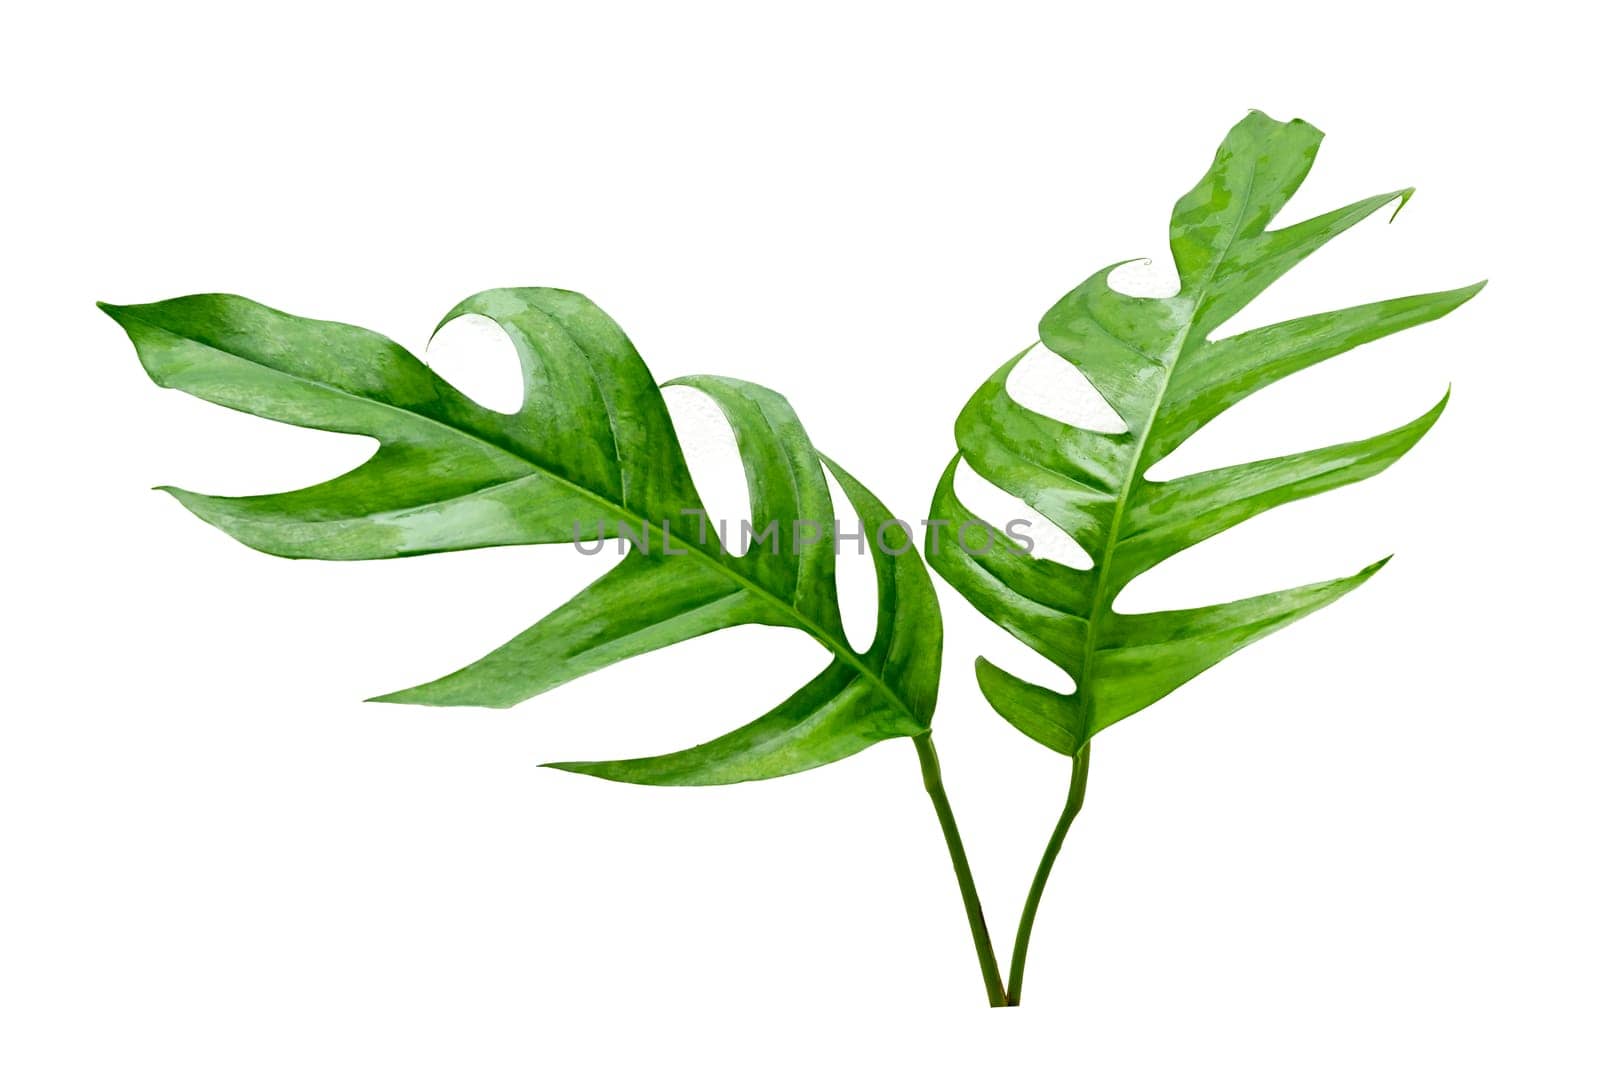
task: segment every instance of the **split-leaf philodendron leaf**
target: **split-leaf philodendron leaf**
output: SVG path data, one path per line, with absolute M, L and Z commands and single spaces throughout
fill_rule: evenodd
M 1302 120 L 1281 123 L 1253 112 L 1229 132 L 1204 178 L 1173 207 L 1169 239 L 1181 286 L 1170 298 L 1142 298 L 1121 294 L 1107 284 L 1113 266 L 1093 275 L 1046 312 L 1039 329 L 1044 347 L 1075 365 L 1124 421 L 1123 432 L 1099 432 L 1058 422 L 1019 404 L 1007 393 L 1007 379 L 1022 354 L 1005 364 L 979 388 L 956 421 L 959 456 L 947 467 L 932 504 L 933 517 L 954 528 L 979 519 L 957 497 L 952 486 L 959 461 L 1028 504 L 1080 543 L 1094 563 L 1085 571 L 1015 551 L 968 552 L 958 536 L 928 537 L 931 564 L 982 612 L 1068 673 L 1077 685 L 1068 695 L 1022 680 L 981 658 L 976 665 L 982 691 L 997 711 L 1034 741 L 1073 755 L 1097 732 L 1155 702 L 1235 651 L 1345 595 L 1383 566 L 1382 560 L 1350 576 L 1213 606 L 1139 614 L 1116 613 L 1112 603 L 1129 582 L 1179 552 L 1273 507 L 1370 477 L 1400 458 L 1435 423 L 1446 400 L 1406 424 L 1376 437 L 1157 482 L 1145 476 L 1153 465 L 1230 406 L 1278 380 L 1367 342 L 1443 316 L 1472 297 L 1482 284 L 1330 311 L 1210 341 L 1210 335 L 1283 274 L 1335 236 L 1389 204 L 1404 205 L 1411 189 L 1383 193 L 1281 229 L 1267 228 L 1311 168 L 1323 134 Z
M 1122 589 L 1163 561 L 1270 508 L 1363 479 L 1394 463 L 1433 425 L 1445 403 L 1380 436 L 1157 482 L 1149 470 L 1222 412 L 1268 385 L 1364 343 L 1443 316 L 1475 295 L 1480 285 L 1337 310 L 1211 340 L 1218 327 L 1324 242 L 1411 192 L 1388 192 L 1291 226 L 1268 228 L 1309 171 L 1322 136 L 1313 126 L 1250 114 L 1229 133 L 1204 179 L 1173 208 L 1170 243 L 1181 286 L 1170 298 L 1138 298 L 1114 292 L 1103 269 L 1051 308 L 1039 326 L 1043 346 L 1076 366 L 1123 420 L 1120 432 L 1102 432 L 1060 423 L 1015 402 L 1006 386 L 1019 354 L 985 382 L 957 419 L 958 452 L 933 498 L 928 550 L 934 567 L 983 612 L 1067 672 L 1076 686 L 1065 694 L 1020 679 L 979 658 L 979 685 L 999 713 L 1031 738 L 1074 759 L 1067 800 L 1024 903 L 1008 980 L 1003 979 L 942 777 L 931 733 L 943 628 L 930 580 L 904 526 L 850 475 L 816 451 L 784 398 L 751 383 L 713 376 L 679 379 L 717 402 L 735 432 L 749 489 L 756 544 L 734 556 L 708 526 L 659 388 L 619 326 L 581 295 L 553 289 L 494 289 L 461 302 L 444 321 L 475 313 L 497 322 L 517 348 L 525 399 L 514 415 L 477 405 L 397 344 L 362 328 L 290 316 L 236 296 L 204 295 L 105 309 L 127 332 L 152 380 L 223 406 L 294 425 L 375 438 L 380 446 L 368 462 L 323 484 L 285 493 L 231 499 L 166 489 L 197 516 L 255 549 L 290 558 L 373 559 L 505 545 L 567 543 L 625 536 L 635 544 L 613 569 L 513 640 L 454 674 L 380 698 L 421 704 L 509 706 L 607 665 L 716 630 L 751 623 L 801 629 L 831 653 L 829 666 L 776 708 L 707 744 L 657 757 L 557 764 L 568 771 L 645 784 L 716 784 L 781 776 L 836 761 L 888 737 L 910 736 L 952 861 L 990 1005 L 1019 1004 L 1029 939 L 1050 868 L 1083 801 L 1092 735 L 1158 700 L 1243 646 L 1332 602 L 1370 577 L 1381 561 L 1351 576 L 1202 608 L 1127 615 L 1112 608 Z M 961 460 L 1071 535 L 1092 559 L 1086 570 L 1037 557 L 992 526 L 981 551 L 956 531 L 982 521 L 955 496 L 954 479 Z M 870 648 L 856 652 L 845 635 L 835 583 L 835 529 L 826 467 L 860 517 L 877 576 L 878 620 Z
M 780 776 L 838 760 L 888 737 L 923 735 L 933 714 L 943 631 L 930 580 L 905 531 L 861 484 L 815 450 L 790 405 L 774 391 L 727 377 L 695 377 L 673 382 L 701 390 L 718 404 L 735 431 L 750 491 L 753 528 L 776 535 L 736 557 L 704 530 L 703 509 L 657 385 L 622 329 L 588 299 L 568 291 L 531 288 L 486 291 L 459 304 L 445 320 L 472 313 L 491 318 L 511 337 L 521 362 L 526 402 L 514 415 L 494 412 L 470 400 L 396 343 L 363 328 L 296 317 L 229 295 L 197 295 L 144 305 L 103 308 L 126 330 L 152 380 L 223 406 L 294 425 L 374 437 L 381 445 L 369 462 L 324 484 L 279 494 L 229 499 L 167 488 L 192 513 L 255 549 L 290 558 L 374 559 L 502 545 L 567 543 L 617 535 L 625 523 L 635 544 L 616 567 L 510 642 L 454 674 L 380 698 L 419 704 L 509 706 L 618 661 L 730 626 L 753 623 L 801 629 L 833 654 L 831 664 L 780 705 L 727 735 L 674 754 L 618 761 L 563 763 L 558 767 L 611 779 L 650 784 L 714 784 Z M 841 623 L 835 584 L 834 525 L 825 463 L 869 530 L 878 586 L 878 622 L 870 649 L 853 651 Z

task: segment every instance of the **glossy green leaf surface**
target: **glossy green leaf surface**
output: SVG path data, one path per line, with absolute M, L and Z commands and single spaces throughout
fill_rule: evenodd
M 1388 205 L 1402 206 L 1411 189 L 1380 194 L 1286 227 L 1269 227 L 1312 166 L 1323 134 L 1304 121 L 1281 123 L 1254 112 L 1229 131 L 1205 177 L 1173 207 L 1169 240 L 1181 287 L 1165 299 L 1123 295 L 1108 286 L 1112 266 L 1093 275 L 1046 312 L 1039 329 L 1043 346 L 1075 365 L 1121 417 L 1124 431 L 1100 432 L 1057 422 L 1018 403 L 1005 388 L 1018 354 L 980 386 L 956 421 L 959 455 L 945 471 L 931 507 L 933 518 L 951 525 L 982 521 L 954 494 L 954 475 L 962 458 L 982 477 L 1022 500 L 1080 543 L 1094 563 L 1085 571 L 1013 550 L 968 551 L 957 536 L 928 537 L 929 561 L 978 609 L 1072 676 L 1076 687 L 1066 694 L 1024 681 L 980 658 L 976 667 L 982 691 L 998 712 L 1032 739 L 1071 755 L 1102 729 L 1150 705 L 1238 649 L 1328 604 L 1369 579 L 1383 561 L 1347 577 L 1202 608 L 1141 614 L 1116 613 L 1112 603 L 1131 581 L 1177 553 L 1271 508 L 1369 477 L 1390 465 L 1414 445 L 1440 416 L 1445 399 L 1412 421 L 1379 436 L 1161 481 L 1146 476 L 1152 466 L 1230 406 L 1278 380 L 1372 340 L 1439 318 L 1471 298 L 1482 285 L 1392 299 L 1278 323 L 1213 341 L 1210 335 L 1288 270 L 1338 234 Z
M 883 739 L 926 733 L 934 710 L 943 629 L 930 580 L 904 526 L 865 541 L 874 559 L 879 606 L 875 638 L 866 652 L 853 651 L 841 623 L 835 579 L 835 529 L 825 463 L 869 530 L 892 521 L 884 506 L 853 477 L 816 451 L 790 405 L 777 393 L 734 378 L 696 377 L 673 382 L 699 389 L 717 402 L 735 432 L 750 492 L 753 528 L 773 534 L 736 557 L 703 525 L 703 510 L 658 386 L 621 328 L 584 296 L 552 288 L 485 291 L 459 304 L 443 321 L 471 313 L 493 319 L 512 339 L 521 364 L 525 401 L 518 413 L 503 414 L 476 404 L 399 345 L 367 329 L 291 316 L 239 297 L 209 294 L 104 310 L 126 330 L 152 380 L 223 406 L 294 425 L 373 437 L 381 445 L 369 462 L 325 483 L 286 493 L 231 498 L 167 489 L 195 515 L 255 549 L 289 558 L 374 559 L 511 544 L 551 544 L 627 536 L 634 542 L 617 566 L 523 633 L 454 674 L 380 698 L 420 704 L 509 706 L 615 662 L 731 626 L 751 623 L 800 629 L 831 652 L 831 663 L 787 700 L 741 728 L 691 749 L 650 758 L 561 764 L 557 767 L 611 779 L 652 784 L 713 784 L 780 776 L 838 760 Z M 700 685 L 701 700 L 737 698 L 711 682 Z

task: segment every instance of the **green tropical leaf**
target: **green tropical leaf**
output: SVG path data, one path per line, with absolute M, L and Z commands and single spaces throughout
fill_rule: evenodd
M 1181 286 L 1170 298 L 1140 298 L 1115 292 L 1107 282 L 1113 266 L 1095 274 L 1047 311 L 1039 328 L 1043 346 L 1076 366 L 1122 419 L 1123 431 L 1100 432 L 1058 422 L 1016 403 L 1005 387 L 1019 354 L 980 386 L 956 421 L 959 456 L 949 464 L 935 493 L 928 544 L 929 561 L 978 609 L 1073 677 L 1075 689 L 1066 694 L 1024 681 L 980 658 L 976 668 L 983 693 L 1000 714 L 1034 740 L 1065 754 L 1076 754 L 1095 733 L 1150 705 L 1233 652 L 1337 599 L 1367 580 L 1384 562 L 1343 578 L 1201 608 L 1132 615 L 1113 611 L 1113 601 L 1131 581 L 1177 553 L 1271 508 L 1370 477 L 1398 459 L 1434 424 L 1446 400 L 1404 426 L 1367 439 L 1161 481 L 1146 476 L 1152 466 L 1230 406 L 1278 380 L 1372 340 L 1439 318 L 1473 297 L 1482 284 L 1352 307 L 1274 324 L 1213 341 L 1210 335 L 1279 277 L 1326 242 L 1388 204 L 1404 205 L 1412 189 L 1384 193 L 1281 229 L 1267 228 L 1310 170 L 1323 134 L 1302 120 L 1280 123 L 1254 111 L 1229 132 L 1207 174 L 1174 206 L 1169 239 Z M 954 475 L 962 458 L 979 475 L 1022 500 L 1077 541 L 1094 562 L 1086 571 L 1027 555 L 1016 540 L 1000 539 L 1001 550 L 969 551 L 959 537 L 935 532 L 982 521 L 955 496 Z
M 494 412 L 470 400 L 396 343 L 366 329 L 290 316 L 234 295 L 196 295 L 141 306 L 103 307 L 126 331 L 152 380 L 217 404 L 290 424 L 375 438 L 381 446 L 368 462 L 323 484 L 279 494 L 232 498 L 166 489 L 194 514 L 253 548 L 289 558 L 374 559 L 511 544 L 549 544 L 627 535 L 634 545 L 615 568 L 516 638 L 454 674 L 379 698 L 421 704 L 509 706 L 623 659 L 731 626 L 754 623 L 800 629 L 832 653 L 830 665 L 783 703 L 744 726 L 698 747 L 657 757 L 560 764 L 559 768 L 616 780 L 653 784 L 713 784 L 780 776 L 841 759 L 885 738 L 926 734 L 934 709 L 943 629 L 930 582 L 905 528 L 889 525 L 881 540 L 868 535 L 880 603 L 874 640 L 866 652 L 853 651 L 842 626 L 835 583 L 835 527 L 825 463 L 868 530 L 892 521 L 884 506 L 854 478 L 815 450 L 794 412 L 779 394 L 746 382 L 713 376 L 680 380 L 716 401 L 734 429 L 750 491 L 753 528 L 770 536 L 737 557 L 706 531 L 701 504 L 657 384 L 625 334 L 584 296 L 550 288 L 482 292 L 458 305 L 443 321 L 468 313 L 490 317 L 511 337 L 520 360 L 526 401 L 516 414 Z

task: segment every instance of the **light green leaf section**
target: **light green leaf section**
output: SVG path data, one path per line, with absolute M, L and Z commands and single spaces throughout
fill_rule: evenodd
M 514 415 L 489 410 L 469 399 L 394 342 L 363 328 L 290 316 L 234 295 L 198 295 L 138 306 L 101 306 L 126 330 L 152 380 L 229 408 L 291 424 L 376 438 L 380 446 L 368 463 L 324 483 L 287 493 L 231 498 L 167 489 L 194 514 L 253 548 L 289 558 L 374 559 L 501 545 L 566 543 L 627 535 L 636 543 L 616 567 L 525 632 L 454 674 L 380 698 L 422 704 L 509 706 L 621 660 L 732 626 L 752 623 L 801 629 L 833 655 L 827 668 L 779 706 L 741 728 L 696 748 L 652 758 L 561 764 L 560 769 L 647 784 L 712 784 L 773 777 L 826 764 L 887 738 L 926 733 L 934 710 L 943 630 L 931 582 L 907 534 L 867 539 L 877 574 L 879 612 L 874 641 L 864 653 L 852 649 L 841 622 L 835 583 L 834 516 L 823 466 L 826 461 L 869 530 L 892 520 L 876 497 L 816 451 L 793 410 L 780 395 L 748 382 L 712 376 L 682 379 L 717 402 L 734 429 L 750 490 L 753 527 L 770 535 L 742 556 L 730 555 L 702 523 L 702 508 L 659 389 L 626 335 L 598 307 L 577 293 L 548 289 L 505 289 L 482 293 L 459 304 L 444 321 L 469 313 L 490 317 L 511 337 L 521 363 L 526 402 Z M 712 680 L 685 689 L 685 701 L 732 698 Z
M 1207 174 L 1173 208 L 1169 237 L 1181 288 L 1170 298 L 1140 298 L 1115 292 L 1107 282 L 1113 266 L 1094 275 L 1048 310 L 1039 327 L 1043 345 L 1078 368 L 1125 422 L 1125 432 L 1105 433 L 1059 423 L 1012 400 L 1005 385 L 1021 354 L 1006 363 L 980 387 L 957 419 L 958 459 L 951 462 L 935 493 L 931 516 L 954 527 L 981 520 L 958 499 L 952 486 L 959 461 L 1028 504 L 1079 542 L 1095 564 L 1087 572 L 1012 551 L 969 552 L 951 533 L 927 539 L 930 561 L 975 607 L 1072 676 L 1076 688 L 1067 694 L 1023 681 L 980 658 L 977 668 L 981 689 L 998 712 L 1031 738 L 1061 753 L 1074 754 L 1096 733 L 1156 701 L 1237 650 L 1337 599 L 1369 578 L 1382 562 L 1348 577 L 1194 610 L 1125 615 L 1111 609 L 1118 594 L 1134 579 L 1177 553 L 1271 508 L 1370 477 L 1403 456 L 1438 419 L 1446 400 L 1404 426 L 1371 438 L 1157 482 L 1146 476 L 1151 467 L 1229 407 L 1280 379 L 1372 340 L 1439 318 L 1469 300 L 1483 285 L 1400 298 L 1299 318 L 1212 341 L 1208 336 L 1277 279 L 1329 240 L 1389 204 L 1404 205 L 1411 189 L 1377 195 L 1290 226 L 1268 228 L 1311 168 L 1323 134 L 1305 121 L 1279 122 L 1253 112 L 1229 132 Z

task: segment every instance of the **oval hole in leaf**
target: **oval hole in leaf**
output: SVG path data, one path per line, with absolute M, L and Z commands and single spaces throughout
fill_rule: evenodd
M 1127 426 L 1079 369 L 1068 360 L 1038 343 L 1013 368 L 1006 381 L 1006 391 L 1018 404 L 1054 420 L 1082 428 L 1105 433 L 1123 433 Z
M 480 315 L 467 314 L 450 321 L 430 340 L 425 361 L 433 370 L 474 401 L 491 410 L 513 415 L 522 409 L 525 399 L 525 387 L 519 358 L 511 338 L 491 320 Z
M 1178 293 L 1180 285 L 1175 265 L 1169 258 L 1164 257 L 1158 266 L 1154 260 L 1147 258 L 1130 261 L 1117 267 L 1107 278 L 1107 285 L 1114 291 L 1124 295 L 1142 298 L 1168 298 Z
M 693 480 L 707 511 L 706 543 L 715 535 L 732 555 L 743 555 L 748 547 L 741 527 L 752 520 L 749 489 L 733 429 L 717 403 L 704 393 L 691 387 L 666 386 L 663 395 Z M 697 518 L 684 516 L 683 531 L 688 537 L 698 537 L 700 533 Z M 674 519 L 675 536 L 679 522 Z
M 846 635 L 852 648 L 863 654 L 871 646 L 876 630 L 878 607 L 878 595 L 875 571 L 870 543 L 877 530 L 863 527 L 862 521 L 830 471 L 824 467 L 836 520 L 844 533 L 862 535 L 870 539 L 859 541 L 840 538 L 836 540 L 836 584 L 840 611 Z
M 956 495 L 971 511 L 998 529 L 1005 530 L 1011 521 L 1025 521 L 1029 523 L 1021 530 L 1034 540 L 1032 556 L 1049 559 L 1078 570 L 1092 569 L 1093 561 L 1087 552 L 1068 534 L 1021 500 L 981 477 L 962 459 L 958 465 L 955 478 Z M 958 530 L 942 530 L 941 536 L 958 535 Z
M 1077 690 L 1076 680 L 1066 671 L 1020 640 L 1003 640 L 984 645 L 981 655 L 994 665 L 1020 679 L 1069 696 Z

